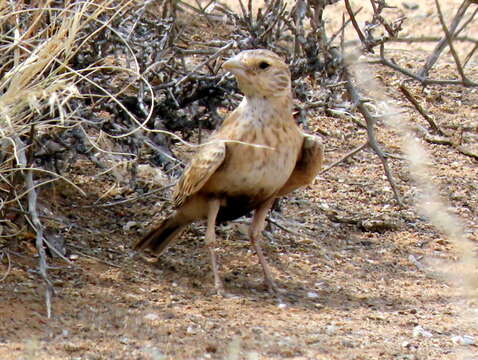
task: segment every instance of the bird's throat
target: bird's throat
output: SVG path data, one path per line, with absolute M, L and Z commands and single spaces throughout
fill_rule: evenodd
M 286 123 L 293 122 L 292 109 L 292 101 L 291 96 L 274 96 L 270 97 L 244 97 L 244 98 L 240 105 L 242 116 L 241 120 L 251 126 L 258 127 L 263 127 L 274 126 L 280 123 Z

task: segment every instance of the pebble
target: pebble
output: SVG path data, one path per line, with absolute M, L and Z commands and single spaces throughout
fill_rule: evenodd
M 420 7 L 419 6 L 417 3 L 413 2 L 405 1 L 407 2 L 402 2 L 403 7 L 409 10 L 416 10 Z
M 158 315 L 154 313 L 150 313 L 146 315 L 145 314 L 144 319 L 154 321 L 159 319 L 159 315 Z
M 129 221 L 123 226 L 123 230 L 126 231 L 128 231 L 132 228 L 138 226 L 138 223 L 134 221 Z
M 141 350 L 145 353 L 149 355 L 150 355 L 151 358 L 155 360 L 163 360 L 167 359 L 166 355 L 164 355 L 162 351 L 158 348 L 154 347 L 145 347 Z
M 464 345 L 474 345 L 476 344 L 475 340 L 472 336 L 466 335 L 460 336 L 462 335 L 455 335 L 457 336 L 453 336 L 451 339 L 455 344 Z
M 315 292 L 311 291 L 307 293 L 307 297 L 313 299 L 313 298 L 317 298 L 320 296 Z
M 335 334 L 337 330 L 337 327 L 333 325 L 329 325 L 325 327 L 325 333 L 330 336 Z
M 418 325 L 413 328 L 413 337 L 415 337 L 415 338 L 420 336 L 430 338 L 433 336 L 432 333 L 424 329 L 422 326 Z

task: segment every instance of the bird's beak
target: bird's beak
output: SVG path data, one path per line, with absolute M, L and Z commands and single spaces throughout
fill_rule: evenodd
M 244 70 L 244 67 L 242 63 L 237 56 L 235 56 L 223 63 L 222 67 L 227 71 L 232 72 L 230 73 L 236 74 Z

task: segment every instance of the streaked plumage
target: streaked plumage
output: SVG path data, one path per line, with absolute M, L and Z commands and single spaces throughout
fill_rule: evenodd
M 258 242 L 258 237 L 263 229 L 266 215 L 275 199 L 311 182 L 320 169 L 323 158 L 323 146 L 317 137 L 302 133 L 293 118 L 290 73 L 288 67 L 279 56 L 267 50 L 248 50 L 240 53 L 223 64 L 223 68 L 235 75 L 239 88 L 244 95 L 243 101 L 226 119 L 220 127 L 193 157 L 174 190 L 173 199 L 176 211 L 171 217 L 165 220 L 135 245 L 136 249 L 150 248 L 153 252 L 160 253 L 177 238 L 185 227 L 192 222 L 203 219 L 208 219 L 206 242 L 210 252 L 217 293 L 223 293 L 223 286 L 218 274 L 218 268 L 215 253 L 215 223 L 235 219 L 255 210 L 250 230 L 250 238 L 256 250 L 263 269 L 267 286 L 272 290 L 277 290 Z

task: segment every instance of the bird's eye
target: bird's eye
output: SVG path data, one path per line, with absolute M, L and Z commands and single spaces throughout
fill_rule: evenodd
M 259 68 L 262 69 L 267 69 L 270 65 L 270 64 L 264 61 L 263 61 L 259 64 Z

